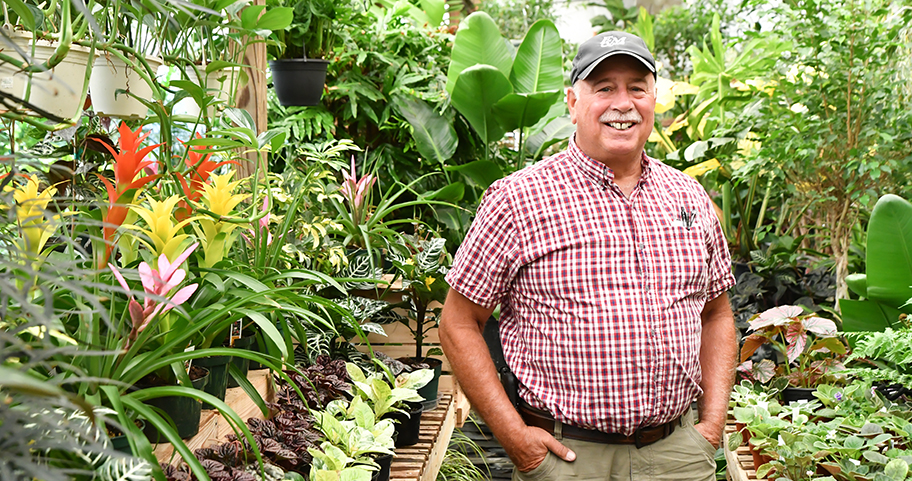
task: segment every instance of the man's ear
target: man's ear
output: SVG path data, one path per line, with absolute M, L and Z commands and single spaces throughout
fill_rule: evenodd
M 577 99 L 576 94 L 572 86 L 567 88 L 566 95 L 566 100 L 572 124 L 576 124 L 577 120 L 575 106 Z

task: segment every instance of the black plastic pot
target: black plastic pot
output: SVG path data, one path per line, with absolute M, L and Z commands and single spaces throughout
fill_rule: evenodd
M 816 399 L 813 395 L 815 388 L 790 387 L 785 388 L 780 394 L 781 402 L 786 405 L 793 401 L 808 400 L 808 401 Z
M 430 411 L 436 408 L 439 400 L 438 389 L 440 376 L 442 371 L 442 360 L 428 357 L 423 360 L 426 363 L 433 369 L 434 375 L 430 382 L 426 385 L 418 390 L 418 394 L 426 399 L 421 403 L 425 411 Z
M 146 400 L 145 404 L 156 407 L 162 411 L 170 418 L 176 428 L 178 436 L 183 440 L 194 436 L 198 433 L 201 416 L 202 403 L 196 399 L 184 396 L 167 396 Z M 166 438 L 160 434 L 157 428 L 151 422 L 146 422 L 144 433 L 151 443 L 166 442 Z M 208 371 L 204 376 L 192 381 L 193 388 L 203 390 L 209 379 Z
M 240 373 L 244 377 L 246 377 L 249 369 L 249 364 L 248 359 L 235 356 L 231 358 L 231 363 Z M 233 347 L 237 349 L 249 349 L 256 338 L 256 335 L 239 338 L 235 340 Z M 227 387 L 230 388 L 239 387 L 239 385 L 232 376 L 228 376 L 227 383 Z
M 407 412 L 390 412 L 383 417 L 396 421 L 395 426 L 395 447 L 401 447 L 410 446 L 415 444 L 419 441 L 420 420 L 423 408 L 421 403 L 413 402 L 406 402 Z
M 375 458 L 375 460 L 381 468 L 372 474 L 371 479 L 373 481 L 389 481 L 391 472 L 391 465 L 393 458 L 393 454 L 388 454 Z
M 207 358 L 201 358 L 194 361 L 197 366 L 206 367 L 209 371 L 209 380 L 203 390 L 224 402 L 228 383 L 228 366 L 233 357 L 227 356 L 212 356 Z M 216 408 L 208 403 L 203 403 L 203 409 L 214 409 Z
M 322 96 L 329 60 L 299 58 L 295 59 L 289 59 L 269 60 L 273 83 L 279 101 L 282 106 L 314 106 L 319 105 Z
M 130 446 L 128 435 L 122 433 L 110 437 L 111 445 L 114 450 L 128 454 L 132 454 L 132 450 Z M 140 430 L 144 430 L 146 423 L 141 419 L 134 421 Z M 119 433 L 119 429 L 111 429 Z

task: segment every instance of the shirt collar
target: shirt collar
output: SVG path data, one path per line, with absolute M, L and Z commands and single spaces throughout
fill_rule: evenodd
M 569 138 L 569 145 L 568 149 L 569 157 L 577 169 L 592 180 L 598 185 L 605 186 L 611 185 L 614 181 L 614 174 L 613 170 L 602 163 L 590 157 L 581 150 L 575 140 L 576 132 Z M 644 150 L 641 160 L 642 171 L 639 185 L 647 182 L 650 176 L 652 160 L 646 155 Z

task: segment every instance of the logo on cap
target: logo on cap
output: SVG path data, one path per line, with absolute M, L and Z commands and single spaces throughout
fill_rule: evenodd
M 604 48 L 613 47 L 619 45 L 624 45 L 627 39 L 624 37 L 606 36 L 601 40 L 600 47 Z

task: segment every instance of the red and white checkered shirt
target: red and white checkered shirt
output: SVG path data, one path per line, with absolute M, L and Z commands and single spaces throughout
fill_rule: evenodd
M 682 413 L 701 392 L 700 386 L 701 313 L 706 302 L 720 295 L 734 284 L 730 255 L 710 198 L 700 184 L 688 176 L 643 154 L 643 175 L 628 199 L 614 183 L 613 170 L 583 154 L 572 138 L 568 150 L 495 182 L 486 192 L 475 219 L 447 277 L 450 286 L 475 303 L 488 308 L 501 304 L 500 330 L 506 360 L 521 383 L 521 396 L 534 407 L 550 411 L 558 421 L 588 428 L 631 435 L 638 427 L 660 425 Z

